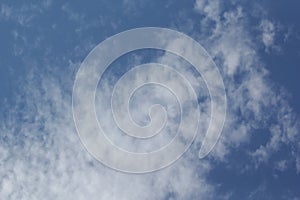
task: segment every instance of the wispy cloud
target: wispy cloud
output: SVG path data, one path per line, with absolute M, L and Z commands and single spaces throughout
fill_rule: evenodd
M 216 192 L 219 185 L 212 185 L 206 177 L 214 166 L 215 161 L 227 163 L 233 150 L 239 148 L 243 145 L 247 147 L 254 143 L 260 143 L 253 148 L 245 148 L 247 164 L 253 170 L 267 162 L 273 157 L 277 164 L 273 168 L 283 171 L 291 167 L 300 173 L 299 140 L 299 118 L 293 111 L 286 99 L 286 92 L 270 80 L 269 73 L 257 52 L 259 47 L 253 42 L 256 38 L 252 37 L 247 26 L 249 14 L 242 5 L 225 6 L 223 1 L 203 1 L 197 0 L 194 7 L 201 25 L 201 30 L 193 23 L 189 26 L 192 34 L 199 42 L 203 44 L 216 62 L 224 78 L 228 101 L 227 119 L 222 136 L 209 158 L 199 161 L 197 157 L 198 147 L 196 143 L 184 157 L 171 166 L 158 172 L 142 175 L 133 175 L 121 173 L 107 168 L 92 158 L 83 147 L 76 132 L 72 116 L 71 103 L 71 93 L 74 75 L 80 64 L 70 62 L 69 66 L 62 66 L 63 72 L 49 64 L 43 69 L 36 68 L 26 76 L 26 80 L 19 88 L 15 95 L 16 105 L 7 105 L 0 126 L 0 198 L 7 199 L 186 199 L 210 199 L 219 198 L 230 199 L 230 194 L 220 197 Z M 32 13 L 27 7 L 16 13 L 13 7 L 1 5 L 1 19 L 8 20 L 16 20 L 21 26 L 29 26 L 32 19 Z M 258 25 L 261 29 L 261 39 L 265 49 L 269 49 L 276 45 L 276 23 L 262 19 Z M 165 54 L 157 57 L 156 60 L 179 68 L 183 64 L 178 60 L 174 60 L 172 56 Z M 84 16 L 75 14 L 65 5 L 64 10 L 72 20 L 78 20 L 83 23 Z M 257 130 L 265 131 L 267 136 L 266 142 L 262 143 L 253 139 L 253 134 L 258 134 Z M 204 84 L 200 77 L 194 77 L 192 84 L 197 87 L 199 93 L 208 91 L 198 83 Z M 74 48 L 83 55 L 87 54 L 93 44 L 90 40 L 83 48 L 83 52 L 79 50 L 81 46 Z M 287 148 L 286 161 L 275 157 L 283 148 Z M 206 99 L 201 106 L 205 117 L 209 117 L 208 103 Z M 250 194 L 251 198 L 257 197 L 258 193 L 266 189 L 264 185 Z M 183 70 L 185 75 L 192 77 L 195 74 L 188 70 Z M 181 29 L 185 24 L 179 24 L 173 28 Z M 130 62 L 132 64 L 141 63 L 138 59 Z M 26 60 L 27 66 L 36 64 Z M 204 122 L 203 127 L 208 123 Z
M 263 43 L 265 47 L 265 51 L 268 52 L 270 52 L 271 49 L 273 49 L 277 51 L 280 51 L 280 47 L 275 43 L 276 35 L 278 27 L 274 23 L 269 20 L 265 19 L 264 18 L 261 22 L 259 27 L 260 27 L 262 33 L 261 38 Z
M 299 120 L 286 100 L 286 92 L 269 80 L 269 73 L 260 57 L 257 53 L 259 46 L 252 44 L 255 39 L 250 33 L 251 29 L 247 28 L 249 12 L 240 7 L 226 9 L 225 6 L 220 6 L 223 2 L 213 1 L 197 1 L 195 5 L 196 10 L 205 15 L 202 21 L 207 29 L 206 31 L 211 33 L 208 38 L 207 35 L 203 35 L 200 40 L 217 61 L 223 72 L 229 100 L 229 108 L 226 126 L 221 139 L 215 151 L 217 157 L 222 158 L 229 153 L 231 148 L 236 148 L 236 145 L 251 141 L 253 132 L 259 129 L 269 133 L 269 141 L 265 144 L 261 144 L 260 147 L 253 152 L 248 152 L 258 161 L 266 161 L 270 157 L 280 150 L 282 145 L 289 146 L 293 146 L 289 156 L 291 155 L 295 161 L 297 156 L 292 151 L 299 151 L 298 144 L 294 141 L 299 141 Z M 275 25 L 269 21 L 264 21 L 262 26 L 264 31 L 265 37 L 264 42 L 270 49 L 275 43 Z

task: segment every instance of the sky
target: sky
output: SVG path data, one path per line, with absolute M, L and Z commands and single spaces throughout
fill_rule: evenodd
M 0 4 L 0 188 L 0 199 L 153 199 L 281 199 L 300 199 L 300 96 L 299 85 L 300 41 L 299 0 L 228 1 L 216 0 L 156 1 L 144 0 L 102 1 L 62 1 L 46 0 L 25 2 L 2 0 Z M 201 160 L 198 155 L 212 114 L 211 92 L 206 84 L 205 74 L 198 73 L 190 63 L 174 54 L 161 50 L 146 49 L 133 51 L 123 55 L 110 64 L 97 84 L 95 95 L 95 114 L 111 141 L 127 151 L 140 152 L 151 152 L 167 144 L 176 134 L 176 130 L 181 127 L 182 133 L 189 132 L 196 119 L 186 114 L 178 116 L 182 104 L 185 109 L 195 104 L 183 104 L 175 97 L 187 98 L 187 89 L 177 82 L 180 78 L 166 69 L 162 72 L 150 67 L 141 72 L 133 67 L 149 63 L 160 63 L 173 67 L 180 75 L 184 75 L 195 92 L 200 113 L 199 127 L 194 141 L 183 155 L 167 167 L 153 172 L 138 174 L 122 172 L 111 168 L 96 159 L 81 142 L 73 116 L 72 101 L 73 87 L 81 67 L 89 54 L 96 46 L 108 38 L 123 31 L 144 27 L 157 27 L 171 29 L 185 34 L 201 44 L 220 73 L 226 91 L 226 118 L 220 137 L 212 150 Z M 130 127 L 126 121 L 116 123 L 110 105 L 111 93 L 122 78 L 126 79 L 117 91 L 116 112 L 123 116 L 121 106 L 131 89 L 130 81 L 159 80 L 175 88 L 173 92 L 154 85 L 138 88 L 133 94 L 128 104 L 132 119 L 139 126 L 147 126 L 157 115 L 156 111 L 146 113 L 151 106 L 158 104 L 165 110 L 167 119 L 161 133 L 148 140 L 137 140 L 121 134 Z M 116 159 L 121 163 L 133 164 L 128 159 L 105 153 L 105 158 Z M 178 50 L 186 48 L 186 44 L 175 40 L 170 46 Z M 134 167 L 147 166 L 144 162 L 134 162 Z M 82 97 L 82 104 L 89 106 L 88 98 Z M 91 124 L 85 123 L 82 129 L 89 130 Z M 178 123 L 181 119 L 186 121 L 185 127 Z M 104 55 L 111 55 L 115 53 L 108 50 Z M 215 119 L 222 119 L 222 115 L 216 115 Z M 125 76 L 129 70 L 133 74 Z M 165 160 L 155 160 L 159 163 Z

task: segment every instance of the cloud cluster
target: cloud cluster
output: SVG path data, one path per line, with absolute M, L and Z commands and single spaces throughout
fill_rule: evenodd
M 23 86 L 23 91 L 19 98 L 17 107 L 9 112 L 6 123 L 1 126 L 1 188 L 0 193 L 2 198 L 7 199 L 92 199 L 136 199 L 193 198 L 197 196 L 207 197 L 212 193 L 213 187 L 205 183 L 203 176 L 203 172 L 209 169 L 209 164 L 203 164 L 199 166 L 192 166 L 190 158 L 183 159 L 173 166 L 165 170 L 144 175 L 133 175 L 121 173 L 108 168 L 96 161 L 85 151 L 78 138 L 72 118 L 70 93 L 62 89 L 59 80 L 54 77 L 41 77 L 37 79 L 38 72 L 34 72 L 29 79 L 29 83 Z M 203 168 L 199 172 L 198 167 Z M 36 81 L 40 81 L 37 86 Z
M 222 136 L 208 159 L 197 160 L 198 144 L 196 143 L 184 157 L 171 166 L 158 172 L 141 175 L 124 174 L 110 169 L 95 161 L 85 150 L 80 141 L 76 132 L 72 116 L 71 103 L 71 93 L 74 74 L 80 64 L 71 64 L 62 74 L 59 70 L 50 74 L 38 68 L 29 73 L 25 83 L 20 87 L 16 96 L 16 106 L 6 106 L 0 126 L 0 198 L 5 199 L 210 199 L 221 198 L 216 192 L 218 186 L 212 184 L 205 178 L 213 167 L 214 160 L 226 162 L 232 150 L 238 148 L 243 144 L 251 144 L 258 141 L 253 141 L 253 135 L 255 131 L 262 130 L 268 134 L 267 141 L 256 148 L 246 149 L 248 164 L 257 167 L 266 162 L 284 147 L 288 148 L 287 158 L 278 160 L 274 167 L 282 172 L 291 166 L 300 172 L 299 142 L 299 120 L 286 100 L 286 95 L 285 91 L 271 82 L 268 77 L 268 73 L 257 53 L 258 47 L 253 43 L 253 39 L 247 27 L 248 18 L 247 11 L 233 2 L 233 6 L 225 6 L 223 1 L 197 0 L 195 4 L 195 12 L 199 14 L 199 19 L 201 26 L 201 33 L 196 26 L 192 34 L 206 48 L 218 65 L 224 78 L 228 101 L 227 119 Z M 262 41 L 267 50 L 275 43 L 274 38 L 276 30 L 270 21 L 262 20 L 261 26 L 262 32 Z M 188 76 L 199 93 L 207 93 L 203 80 L 185 67 L 183 73 Z M 158 57 L 157 61 L 173 65 L 179 68 L 182 64 L 180 60 L 176 60 L 170 55 L 165 54 Z M 5 19 L 14 18 L 25 25 L 31 19 L 16 17 L 12 17 L 11 8 L 2 6 L 1 12 Z M 208 99 L 204 99 L 200 105 L 205 119 L 209 116 Z M 207 121 L 203 121 L 203 127 L 207 126 Z M 144 115 L 143 122 L 148 120 Z M 75 15 L 71 20 L 77 20 Z M 135 60 L 132 64 L 140 63 Z M 224 195 L 224 199 L 231 197 Z
M 294 157 L 292 163 L 296 164 L 297 154 L 299 150 L 299 121 L 286 99 L 287 95 L 284 90 L 270 81 L 268 73 L 261 59 L 257 53 L 260 47 L 253 44 L 254 39 L 251 33 L 252 30 L 247 27 L 249 14 L 242 7 L 238 6 L 229 10 L 225 9 L 225 6 L 221 6 L 222 2 L 216 1 L 202 1 L 198 0 L 196 3 L 195 9 L 206 16 L 202 21 L 204 27 L 208 27 L 206 31 L 212 33 L 207 39 L 206 35 L 199 38 L 211 54 L 216 60 L 223 72 L 227 93 L 229 110 L 225 129 L 218 145 L 220 149 L 216 148 L 216 156 L 222 158 L 231 147 L 236 147 L 240 144 L 247 142 L 251 142 L 251 134 L 259 129 L 268 134 L 268 142 L 259 146 L 254 152 L 248 150 L 250 155 L 254 158 L 256 164 L 262 161 L 266 162 L 274 153 L 278 152 L 283 145 L 293 148 L 288 156 Z M 276 30 L 273 24 L 266 19 L 262 19 L 261 28 L 263 29 L 262 40 L 266 48 L 270 48 L 275 42 L 274 36 Z

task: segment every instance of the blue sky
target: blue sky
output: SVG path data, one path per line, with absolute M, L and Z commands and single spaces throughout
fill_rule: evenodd
M 0 199 L 295 199 L 300 199 L 300 126 L 299 122 L 300 104 L 299 80 L 300 46 L 300 25 L 299 16 L 300 2 L 295 0 L 261 1 L 223 1 L 219 0 L 153 1 L 65 1 L 44 0 L 31 2 L 13 1 L 1 1 L 0 6 L 0 183 Z M 168 28 L 183 32 L 198 41 L 208 52 L 218 67 L 223 78 L 227 96 L 227 117 L 221 137 L 212 152 L 203 159 L 197 159 L 200 137 L 182 157 L 172 165 L 156 172 L 141 175 L 127 174 L 110 169 L 93 158 L 82 145 L 77 134 L 72 114 L 72 90 L 75 77 L 80 65 L 91 50 L 106 38 L 129 29 L 148 26 Z M 98 88 L 108 92 L 118 78 L 131 66 L 154 61 L 160 61 L 169 64 L 177 64 L 177 68 L 190 74 L 173 55 L 147 50 L 125 55 L 110 66 Z M 205 99 L 200 105 L 205 117 L 210 114 L 206 102 L 207 88 L 199 86 L 197 95 Z M 98 117 L 105 121 L 109 131 L 112 118 L 99 106 Z M 111 128 L 113 141 L 123 142 L 115 128 Z M 130 141 L 124 147 L 135 148 Z M 136 104 L 143 101 L 135 98 Z

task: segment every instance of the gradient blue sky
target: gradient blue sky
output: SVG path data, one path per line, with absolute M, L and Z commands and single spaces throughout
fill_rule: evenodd
M 0 1 L 0 186 L 0 199 L 294 199 L 300 199 L 300 102 L 299 80 L 300 46 L 300 25 L 299 16 L 300 2 L 296 0 L 235 1 L 210 0 L 164 1 L 137 0 L 109 1 L 64 1 L 45 0 L 41 1 Z M 71 107 L 72 86 L 81 62 L 96 45 L 108 37 L 128 29 L 148 26 L 171 28 L 187 34 L 203 45 L 215 61 L 223 76 L 228 98 L 228 115 L 222 136 L 213 152 L 203 160 L 197 159 L 197 147 L 192 147 L 190 151 L 172 166 L 161 171 L 143 175 L 133 175 L 120 173 L 106 167 L 92 158 L 81 145 L 74 126 Z M 117 77 L 119 72 L 110 68 Z

